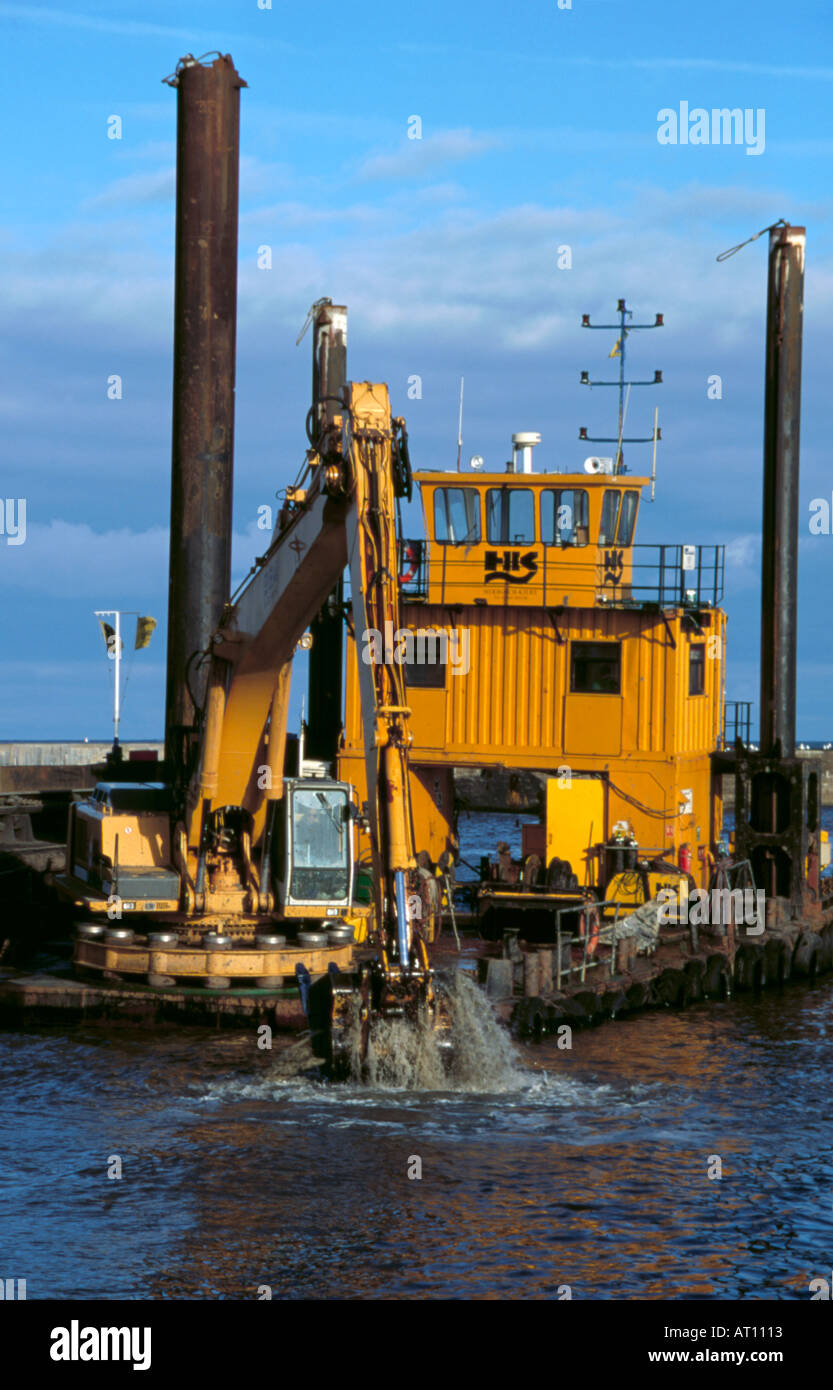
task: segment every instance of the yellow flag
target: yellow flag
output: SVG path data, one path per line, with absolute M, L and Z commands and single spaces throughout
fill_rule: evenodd
M 135 641 L 134 650 L 142 649 L 148 646 L 157 623 L 153 617 L 147 616 L 142 616 L 137 618 L 136 636 Z
M 615 344 L 609 355 L 610 359 L 620 355 L 621 351 L 622 341 L 620 337 Z

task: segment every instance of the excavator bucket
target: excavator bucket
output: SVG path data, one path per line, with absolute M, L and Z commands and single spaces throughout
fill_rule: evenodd
M 363 966 L 357 975 L 331 972 L 330 979 L 332 1001 L 328 1046 L 329 1071 L 332 1079 L 371 1079 L 380 1067 L 390 1074 L 393 1052 L 412 1053 L 423 1046 L 429 1048 L 437 1067 L 448 1068 L 453 1054 L 451 1018 L 446 997 L 438 988 L 431 970 L 400 970 L 395 966 L 382 969 L 376 961 Z

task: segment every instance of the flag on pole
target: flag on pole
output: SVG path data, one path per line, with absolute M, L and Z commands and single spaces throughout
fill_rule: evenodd
M 621 355 L 623 339 L 621 335 L 617 340 L 609 355 L 609 358 L 613 358 Z M 627 330 L 625 330 L 624 336 L 627 337 Z
M 115 629 L 109 624 L 99 619 L 99 624 L 102 630 L 109 658 L 115 660 L 116 654 L 116 636 Z M 119 656 L 123 651 L 124 645 L 122 641 L 120 645 Z
M 139 616 L 137 620 L 135 643 L 134 650 L 139 650 L 148 646 L 154 630 L 157 625 L 157 621 L 152 617 L 148 616 Z

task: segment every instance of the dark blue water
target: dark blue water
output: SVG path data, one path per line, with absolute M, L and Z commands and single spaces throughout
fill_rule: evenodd
M 0 1033 L 0 1277 L 26 1278 L 29 1298 L 254 1298 L 267 1285 L 275 1298 L 542 1298 L 569 1284 L 575 1299 L 808 1298 L 810 1279 L 829 1276 L 833 1246 L 833 978 L 814 986 L 632 1018 L 574 1034 L 572 1047 L 497 1044 L 476 1018 L 478 1042 L 458 1090 L 335 1087 L 323 1082 L 306 1041 L 276 1039 L 273 1051 L 259 1051 L 255 1035 L 179 1030 L 157 1035 L 122 1029 Z M 519 853 L 521 816 L 473 818 L 461 837 L 473 863 L 504 837 Z M 107 1179 L 111 1155 L 122 1159 L 122 1179 Z M 723 1162 L 720 1180 L 707 1176 L 713 1155 Z
M 304 1042 L 272 1053 L 258 1051 L 254 1038 L 193 1031 L 155 1037 L 124 1031 L 0 1035 L 3 1086 L 0 1185 L 3 1275 L 27 1279 L 29 1298 L 256 1298 L 266 1284 L 276 1297 L 541 1298 L 568 1284 L 576 1298 L 808 1298 L 809 1279 L 829 1273 L 833 1244 L 833 1093 L 830 1056 L 833 982 L 764 997 L 638 1017 L 574 1035 L 572 1052 L 553 1043 L 514 1049 L 515 1060 L 465 1091 L 421 1092 L 327 1086 L 309 1070 Z M 122 1157 L 122 1180 L 106 1178 L 111 1155 Z M 706 1176 L 711 1154 L 722 1159 L 722 1179 Z M 422 1178 L 408 1178 L 415 1156 L 421 1160 Z

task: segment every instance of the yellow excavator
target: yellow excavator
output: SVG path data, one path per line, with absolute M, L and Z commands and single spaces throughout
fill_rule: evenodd
M 334 1073 L 348 1071 L 357 1044 L 365 1057 L 374 1019 L 404 1017 L 448 1039 L 448 1017 L 436 986 L 420 921 L 408 769 L 409 709 L 401 665 L 376 661 L 360 666 L 368 802 L 358 808 L 352 787 L 327 777 L 284 777 L 292 658 L 306 630 L 349 565 L 355 632 L 399 630 L 396 504 L 411 487 L 405 421 L 392 419 L 386 384 L 349 383 L 326 406 L 297 484 L 289 488 L 269 547 L 223 614 L 205 658 L 210 664 L 205 702 L 193 736 L 189 772 L 174 773 L 169 783 L 103 783 L 71 809 L 65 874 L 58 879 L 59 891 L 91 925 L 79 928 L 74 957 L 78 969 L 119 978 L 142 976 L 151 984 L 264 985 L 300 978 L 327 987 L 329 1058 Z M 372 903 L 356 902 L 356 850 L 360 825 L 369 835 L 372 857 Z

